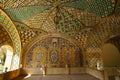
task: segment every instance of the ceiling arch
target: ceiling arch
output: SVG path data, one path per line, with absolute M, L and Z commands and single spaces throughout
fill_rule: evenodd
M 90 44 L 90 45 L 94 43 L 95 46 L 97 46 L 97 44 L 101 44 L 101 39 L 103 39 L 109 34 L 109 27 L 98 27 L 101 26 L 112 26 L 114 27 L 110 27 L 111 29 L 115 27 L 117 25 L 112 25 L 111 23 L 117 24 L 118 26 L 119 19 L 117 23 L 114 22 L 115 16 L 112 16 L 117 10 L 119 13 L 120 2 L 117 0 L 111 0 L 107 1 L 107 0 L 102 1 L 90 0 L 44 0 L 27 0 L 29 1 L 24 0 L 18 1 L 20 0 L 15 0 L 7 1 L 9 0 L 5 0 L 1 2 L 4 6 L 3 8 L 10 17 L 12 20 L 21 22 L 33 29 L 41 29 L 47 32 L 48 33 L 56 33 L 56 32 L 60 34 L 71 34 L 75 31 L 76 31 L 74 35 L 74 36 L 78 36 L 79 33 L 86 28 L 90 28 L 89 27 L 93 29 L 93 32 L 87 35 L 89 36 L 90 38 L 92 34 L 93 39 L 91 39 L 88 41 Z M 57 15 L 60 19 L 57 25 L 54 20 L 54 19 Z M 111 17 L 112 18 L 107 18 L 108 16 L 111 16 Z M 77 41 L 80 43 L 81 45 L 81 41 Z M 99 41 L 96 43 L 97 39 Z M 69 37 L 72 35 L 68 35 Z M 9 4 L 11 5 L 6 5 Z M 89 33 L 89 31 L 87 32 Z M 96 40 L 95 38 L 96 36 Z M 116 20 L 117 22 L 117 19 Z M 96 30 L 98 31 L 95 31 Z
M 18 22 L 15 22 L 14 20 L 14 24 L 15 24 L 17 29 L 20 36 L 22 48 L 24 46 L 30 41 L 34 38 L 38 36 L 39 34 L 39 36 L 42 35 L 40 36 L 47 34 L 47 32 L 46 32 L 41 29 L 31 28 L 28 26 L 22 23 Z
M 18 32 L 19 31 L 17 31 L 15 26 L 11 20 L 7 15 L 5 12 L 0 9 L 0 23 L 9 34 L 12 40 L 14 46 L 14 50 L 16 51 L 13 51 L 17 54 L 20 54 L 21 52 L 21 43 L 20 38 Z
M 69 41 L 75 45 L 81 48 L 82 50 L 82 47 L 73 39 L 65 35 L 61 34 L 54 33 L 56 34 L 47 34 L 42 36 L 38 36 L 31 41 L 33 42 L 26 43 L 29 45 L 24 46 L 27 48 L 24 48 L 25 53 L 26 52 L 28 48 L 29 48 L 35 44 L 37 42 L 42 39 L 49 37 L 54 37 L 52 38 L 57 37 L 59 37 L 65 39 Z
M 22 42 L 28 41 L 25 45 L 24 47 L 28 46 L 31 41 L 31 39 L 28 39 L 28 35 L 29 35 L 32 33 L 36 34 L 34 35 L 36 36 L 32 38 L 35 39 L 38 37 L 46 36 L 50 34 L 54 34 L 63 35 L 67 38 L 69 39 L 73 39 L 81 48 L 81 49 L 86 51 L 87 60 L 90 61 L 90 66 L 92 66 L 96 67 L 96 61 L 98 60 L 102 61 L 101 58 L 101 46 L 106 42 L 104 41 L 109 40 L 112 35 L 115 35 L 119 33 L 120 31 L 120 1 L 118 0 L 71 0 L 2 0 L 0 3 L 2 5 L 1 7 L 11 19 L 14 23 L 18 31 L 19 32 L 23 31 L 23 35 L 19 34 L 21 38 L 21 40 L 25 40 Z M 16 24 L 15 21 L 19 22 L 21 24 Z M 30 30 L 30 34 L 29 33 Z

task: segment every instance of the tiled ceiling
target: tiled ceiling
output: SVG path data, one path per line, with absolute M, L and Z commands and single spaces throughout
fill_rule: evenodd
M 120 24 L 120 0 L 0 0 L 0 11 L 2 7 L 2 9 L 10 18 L 13 22 L 20 36 L 22 47 L 22 49 L 26 49 L 27 44 L 31 43 L 33 39 L 37 39 L 37 37 L 45 36 L 51 34 L 56 34 L 61 36 L 64 35 L 64 37 L 68 38 L 68 39 L 76 41 L 82 50 L 86 52 L 86 64 L 87 64 L 91 67 L 95 67 L 96 69 L 96 61 L 102 61 L 101 57 L 102 49 L 103 44 L 106 42 L 114 44 L 119 50 L 120 51 Z M 8 43 L 12 43 L 9 37 L 7 32 L 0 26 L 0 34 L 1 32 L 0 39 L 0 45 L 4 43 L 5 42 L 4 38 L 9 39 Z M 4 19 L 4 17 L 0 16 L 0 19 L 4 20 L 4 22 L 0 22 L 4 24 L 7 23 Z M 17 36 L 12 34 L 15 40 L 16 38 Z M 16 44 L 16 48 L 18 48 L 16 41 L 14 43 Z M 2 36 L 6 36 L 6 37 L 2 37 Z M 117 37 L 112 37 L 115 36 Z
M 5 29 L 0 25 L 0 47 L 1 45 L 2 44 L 6 44 L 4 45 L 8 44 L 12 46 L 13 46 L 12 40 L 11 39 L 9 35 Z
M 93 48 L 97 47 L 101 47 L 102 43 L 104 42 L 106 38 L 108 39 L 110 35 L 114 35 L 119 33 L 120 27 L 120 16 L 119 18 L 120 10 L 120 1 L 118 0 L 73 0 L 2 0 L 0 1 L 1 7 L 14 22 L 19 32 L 25 32 L 27 35 L 26 31 L 32 31 L 36 37 L 37 36 L 42 34 L 45 35 L 50 33 L 54 33 L 63 34 L 71 38 L 76 40 L 82 47 L 88 48 L 92 47 Z M 55 21 L 56 15 L 57 17 L 57 24 Z M 117 31 L 116 33 L 113 31 Z M 24 43 L 24 42 L 25 41 L 21 42 Z

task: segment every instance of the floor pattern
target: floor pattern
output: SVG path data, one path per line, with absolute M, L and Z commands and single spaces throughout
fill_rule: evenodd
M 21 76 L 15 79 L 12 80 L 100 80 L 88 74 L 81 74 L 79 75 L 31 75 L 25 76 Z

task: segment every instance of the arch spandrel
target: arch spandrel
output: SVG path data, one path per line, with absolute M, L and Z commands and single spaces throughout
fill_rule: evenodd
M 9 17 L 4 11 L 0 9 L 0 26 L 1 24 L 8 33 L 12 40 L 14 48 L 14 53 L 19 54 L 21 53 L 21 44 L 19 35 L 17 30 L 15 26 Z

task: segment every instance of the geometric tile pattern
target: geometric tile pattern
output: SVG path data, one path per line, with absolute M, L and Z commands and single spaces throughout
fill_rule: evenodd
M 2 0 L 2 2 L 0 3 L 4 4 L 4 8 L 2 5 L 2 7 L 10 17 L 11 19 L 15 21 L 19 21 L 26 25 L 30 27 L 35 34 L 39 35 L 49 33 L 56 33 L 60 34 L 62 33 L 69 37 L 73 39 L 75 39 L 82 49 L 86 49 L 87 53 L 86 52 L 88 60 L 86 60 L 91 62 L 85 62 L 90 65 L 88 66 L 95 67 L 96 67 L 96 61 L 101 62 L 101 49 L 102 43 L 103 43 L 107 40 L 105 39 L 109 39 L 111 35 L 115 35 L 119 33 L 120 31 L 120 16 L 119 18 L 120 12 L 120 3 L 117 3 L 117 9 L 115 6 L 117 0 L 102 0 L 104 1 L 98 0 Z M 30 40 L 31 40 L 32 36 L 34 36 L 33 32 L 31 32 L 31 29 L 25 29 L 26 27 L 22 25 L 17 25 L 23 27 L 17 27 L 18 30 L 21 36 L 21 38 L 25 44 Z M 58 24 L 55 24 L 54 19 L 55 15 L 59 15 L 59 20 Z M 56 5 L 59 5 L 59 13 L 56 13 Z M 10 28 L 7 30 L 11 30 L 12 33 L 13 31 L 9 23 L 9 25 L 6 27 Z M 118 14 L 116 16 L 110 15 L 116 13 L 116 9 L 118 12 Z M 10 34 L 14 36 L 12 39 L 17 39 L 16 37 L 17 36 L 10 33 Z M 0 19 L 4 20 L 4 17 L 0 17 Z M 4 24 L 7 24 L 7 21 L 4 21 Z M 40 31 L 38 30 L 36 30 L 33 28 L 40 29 Z M 14 42 L 16 43 L 12 43 L 17 45 L 18 43 Z M 85 29 L 87 28 L 90 28 L 90 30 Z
M 5 6 L 4 5 L 5 9 L 15 8 L 20 7 L 28 6 L 41 5 L 47 5 L 51 3 L 43 0 L 9 0 L 11 1 L 7 0 L 3 0 L 3 2 Z M 39 4 L 39 2 L 40 2 L 40 3 Z M 8 6 L 8 4 L 9 4 L 9 5 Z
M 7 0 L 3 0 L 2 3 L 4 3 L 5 6 L 3 7 L 6 9 L 15 8 L 19 7 L 32 6 L 37 6 L 35 5 L 40 6 L 38 5 L 42 6 L 40 5 L 44 6 L 49 5 L 57 1 L 58 0 L 19 0 L 21 1 L 17 0 L 9 0 L 11 1 Z M 75 1 L 73 0 L 59 0 L 59 2 L 64 3 L 70 2 L 71 1 Z M 8 6 L 8 4 L 9 4 L 9 5 Z
M 66 10 L 61 8 L 59 12 L 61 13 L 58 13 L 60 19 L 61 19 L 56 26 L 57 32 L 63 32 L 61 33 L 66 32 L 73 31 L 77 30 L 78 31 L 86 27 L 84 27 L 84 26 L 79 19 L 76 18 L 69 14 L 67 10 L 66 12 Z
M 104 17 L 112 13 L 113 13 L 115 5 L 115 0 L 108 0 L 110 1 L 106 0 L 102 0 L 104 1 L 98 0 L 87 0 L 88 4 L 87 10 L 90 12 L 94 13 L 99 16 Z
M 69 7 L 62 7 L 66 10 L 72 15 L 76 18 L 77 18 L 86 26 L 94 26 L 99 23 L 101 18 L 96 15 L 92 13 L 87 12 L 89 11 L 84 11 L 73 8 Z
M 31 17 L 46 10 L 52 7 L 50 6 L 32 6 L 34 7 L 31 6 L 29 7 L 22 7 L 11 9 L 13 8 L 9 9 L 5 9 L 6 13 L 9 15 L 11 15 L 9 16 L 13 19 L 11 20 L 22 22 L 28 24 L 24 21 Z
M 78 31 L 75 31 L 71 32 L 73 31 L 65 33 L 67 35 L 73 39 L 77 40 L 77 41 L 80 47 L 81 46 L 83 49 L 87 47 L 87 42 L 89 34 L 91 34 L 92 30 L 91 32 L 92 28 L 87 28 L 85 29 L 84 29 L 79 32 L 80 31 L 76 32 Z
M 19 33 L 21 41 L 22 46 L 25 46 L 26 43 L 29 42 L 35 37 L 39 35 L 45 35 L 46 33 L 46 32 L 40 29 L 32 28 L 28 28 L 30 27 L 26 25 L 18 22 L 14 22 L 15 25 Z
M 38 1 L 40 0 L 26 1 L 24 0 L 20 1 L 16 1 L 12 0 L 11 1 L 7 1 L 3 2 L 5 6 L 5 10 L 10 16 L 13 20 L 20 21 L 29 26 L 33 28 L 40 28 L 47 32 L 67 32 L 76 30 L 80 30 L 84 28 L 86 27 L 84 26 L 88 26 L 92 27 L 98 24 L 99 23 L 101 18 L 99 17 L 104 17 L 110 14 L 114 11 L 115 4 L 115 0 L 111 0 L 107 1 L 107 0 L 102 1 L 88 0 L 75 0 L 77 1 L 71 0 L 63 0 L 59 1 L 49 0 L 44 1 L 42 0 Z M 58 14 L 60 16 L 60 20 L 58 24 L 56 25 L 55 26 L 54 20 L 55 14 Z M 55 8 L 56 4 L 57 1 L 59 3 L 60 11 L 59 13 L 54 13 L 56 12 Z M 15 9 L 10 9 L 10 8 L 14 8 Z M 6 5 L 9 4 L 11 5 Z
M 87 1 L 88 0 L 71 0 L 73 1 L 66 2 L 62 4 L 63 6 L 70 7 L 81 10 L 85 10 L 86 9 L 88 4 Z M 67 0 L 65 0 L 65 1 L 66 1 Z
M 14 23 L 18 31 L 18 32 L 28 30 L 30 29 L 29 26 L 26 25 L 20 22 L 15 22 L 14 20 Z
M 105 19 L 104 22 L 100 23 L 97 28 L 95 28 L 93 32 L 92 32 L 90 37 L 89 35 L 89 43 L 91 43 L 87 46 L 101 47 L 102 43 L 112 35 L 114 35 L 119 34 L 120 30 L 119 21 L 120 23 L 120 17 L 111 16 L 111 17 Z M 95 44 L 92 43 L 97 43 L 97 45 Z
M 94 67 L 96 66 L 96 62 L 99 61 L 100 61 L 102 65 L 101 55 L 102 51 L 101 53 L 102 45 L 105 41 L 106 43 L 107 38 L 108 39 L 113 35 L 118 35 L 120 31 L 120 26 L 119 25 L 120 19 L 117 17 L 113 16 L 108 18 L 107 18 L 103 21 L 105 22 L 103 22 L 96 28 L 94 30 L 89 36 L 88 38 L 89 40 L 88 39 L 87 54 L 87 58 L 89 62 L 87 62 L 89 66 Z
M 110 1 L 106 0 L 102 1 L 100 0 L 95 1 L 97 0 L 75 0 L 77 1 L 73 1 L 66 3 L 62 4 L 65 6 L 72 7 L 76 9 L 83 10 L 87 10 L 89 12 L 96 14 L 97 16 L 104 17 L 112 13 L 113 13 L 115 5 L 115 0 L 108 0 Z
M 35 36 L 35 33 L 31 30 L 28 30 L 24 31 L 20 31 L 19 35 L 20 33 L 20 37 L 22 45 L 23 46 L 28 42 L 32 40 L 32 38 L 36 37 Z
M 0 27 L 0 45 L 7 44 L 13 46 L 12 41 L 9 35 L 5 29 L 1 26 Z
M 33 38 L 34 38 L 36 34 L 31 30 L 33 29 L 31 29 L 26 25 L 18 22 L 14 22 L 14 24 L 15 24 L 20 36 L 21 42 L 22 47 L 23 46 Z
M 27 19 L 26 21 L 28 26 L 32 27 L 33 28 L 40 28 L 45 31 L 50 32 L 55 32 L 56 28 L 55 30 L 55 25 L 53 20 L 55 15 L 55 14 L 53 11 L 52 14 L 50 12 L 54 10 L 52 9 L 44 11 L 43 12 L 36 15 L 32 17 Z
M 87 48 L 86 56 L 87 54 L 86 59 L 87 57 L 86 64 L 90 67 L 96 69 L 97 67 L 98 62 L 100 65 L 98 66 L 103 67 L 103 65 L 102 58 L 100 57 L 102 57 L 101 54 L 102 53 L 101 48 L 97 48 L 91 47 L 89 48 Z
M 32 28 L 32 31 L 38 36 L 40 36 L 48 34 L 48 33 L 40 29 Z

